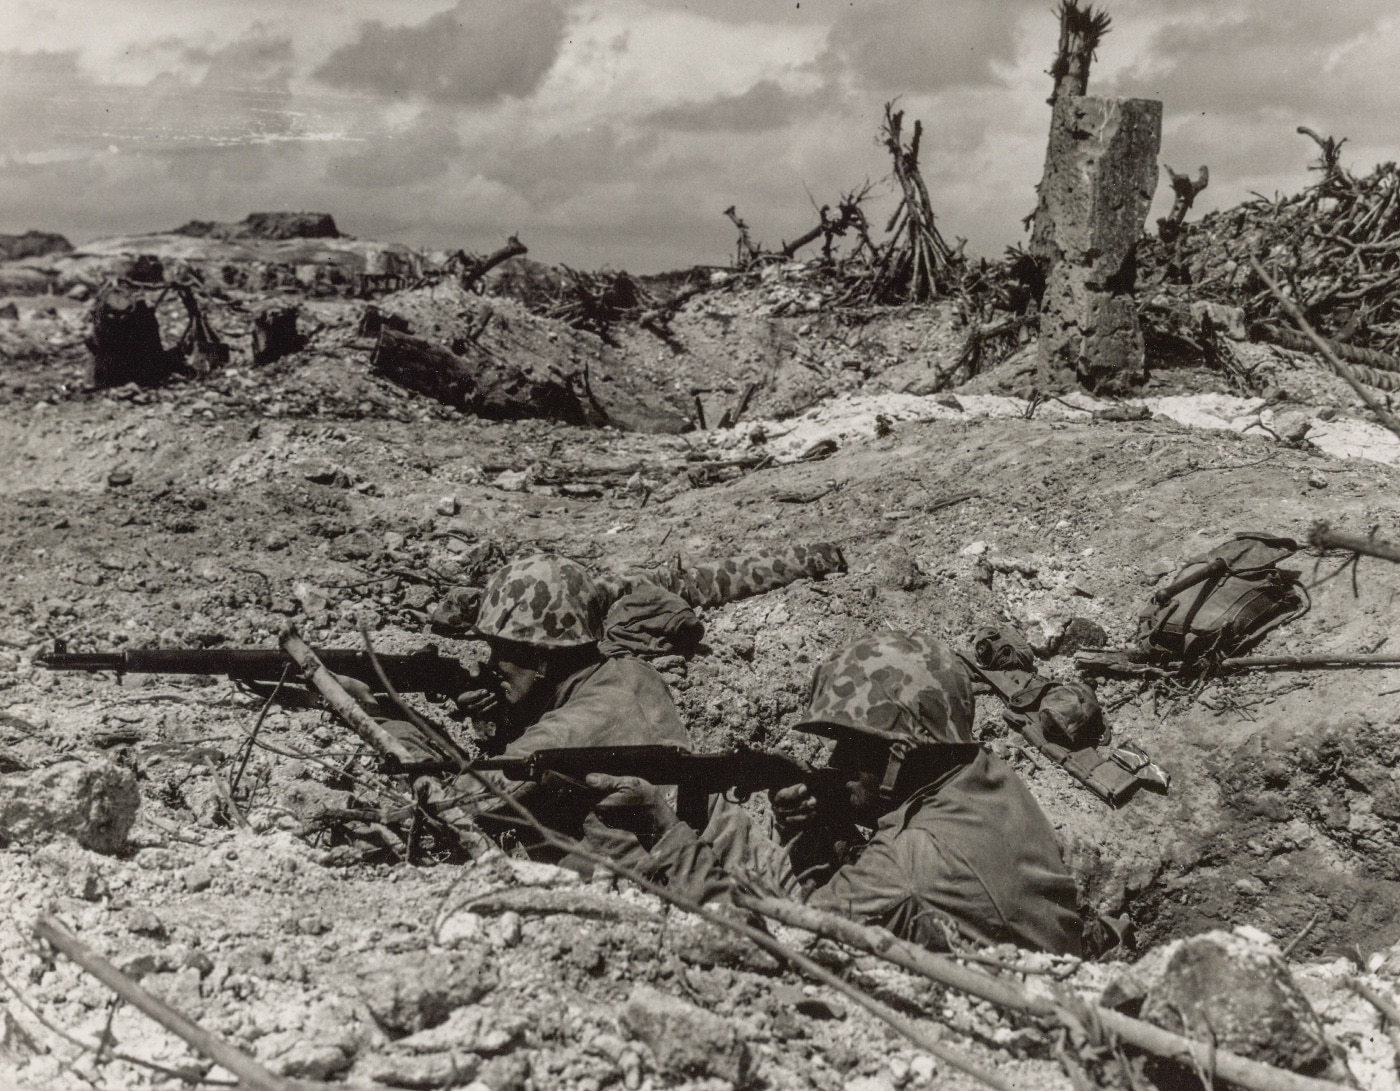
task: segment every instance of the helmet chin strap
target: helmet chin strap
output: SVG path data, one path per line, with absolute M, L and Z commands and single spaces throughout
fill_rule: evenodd
M 917 746 L 912 739 L 901 738 L 893 741 L 889 744 L 888 756 L 879 792 L 881 799 L 887 804 L 895 801 L 894 790 L 904 762 Z

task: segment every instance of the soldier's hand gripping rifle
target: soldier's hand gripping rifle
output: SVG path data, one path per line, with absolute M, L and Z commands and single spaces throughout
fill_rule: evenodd
M 708 796 L 725 794 L 743 802 L 756 792 L 803 783 L 820 796 L 838 791 L 843 779 L 837 770 L 818 767 L 777 751 L 743 747 L 712 753 L 693 752 L 673 745 L 634 745 L 543 749 L 523 757 L 492 757 L 473 762 L 473 769 L 498 771 L 512 780 L 533 782 L 580 792 L 594 792 L 585 782 L 591 772 L 617 778 L 634 777 L 660 787 L 674 785 L 680 790 L 676 810 L 687 823 L 702 825 Z

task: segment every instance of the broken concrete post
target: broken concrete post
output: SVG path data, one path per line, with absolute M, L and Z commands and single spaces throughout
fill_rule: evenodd
M 252 338 L 252 358 L 255 365 L 269 363 L 299 350 L 302 346 L 302 339 L 297 330 L 299 308 L 294 305 L 266 307 L 253 315 Z
M 93 305 L 90 315 L 91 329 L 85 343 L 93 356 L 87 379 L 92 386 L 107 387 L 133 382 L 155 386 L 168 378 L 173 369 L 172 357 L 162 346 L 159 324 L 154 312 L 147 302 L 120 289 L 113 289 L 99 296 Z
M 1042 389 L 1061 390 L 1080 382 L 1094 393 L 1118 393 L 1130 390 L 1144 378 L 1144 348 L 1134 298 L 1136 250 L 1156 187 L 1162 106 L 1158 100 L 1066 97 L 1056 102 L 1041 198 L 1045 217 L 1037 216 L 1037 244 L 1051 265 L 1042 304 L 1039 350 L 1039 384 Z
M 124 848 L 139 807 L 139 794 L 134 773 L 107 760 L 83 761 L 67 760 L 45 768 L 0 775 L 0 843 L 33 844 L 48 841 L 59 835 L 69 835 L 84 847 L 102 853 L 115 853 Z

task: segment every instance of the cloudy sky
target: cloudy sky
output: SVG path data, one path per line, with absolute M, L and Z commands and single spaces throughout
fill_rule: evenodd
M 350 234 L 485 252 L 518 231 L 539 260 L 647 272 L 727 259 L 735 234 L 721 212 L 734 204 L 758 238 L 774 246 L 815 222 L 814 207 L 889 171 L 875 139 L 884 102 L 897 96 L 908 117 L 924 121 L 923 169 L 947 237 L 967 237 L 972 253 L 993 253 L 1022 237 L 1019 222 L 1032 206 L 1048 120 L 1048 65 L 1056 33 L 1050 0 L 381 0 L 0 0 L 0 232 L 44 227 L 79 241 L 273 209 L 329 210 Z M 1400 156 L 1400 86 L 1386 75 L 1400 67 L 1400 7 L 1388 0 L 1106 0 L 1115 24 L 1094 71 L 1090 93 L 1158 97 L 1166 103 L 1162 159 L 1183 171 L 1209 163 L 1213 179 L 1198 208 L 1305 185 L 1312 145 L 1293 131 L 1301 123 L 1349 140 L 1343 161 L 1358 171 Z

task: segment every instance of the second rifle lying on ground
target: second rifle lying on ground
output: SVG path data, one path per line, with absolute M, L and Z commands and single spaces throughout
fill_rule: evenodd
M 1217 660 L 1203 658 L 1190 664 L 1162 662 L 1142 655 L 1132 650 L 1116 651 L 1079 651 L 1074 656 L 1074 668 L 1085 674 L 1168 676 L 1188 670 L 1224 674 L 1258 670 L 1326 670 L 1400 667 L 1400 654 L 1311 653 L 1286 655 L 1260 655 L 1229 657 Z

